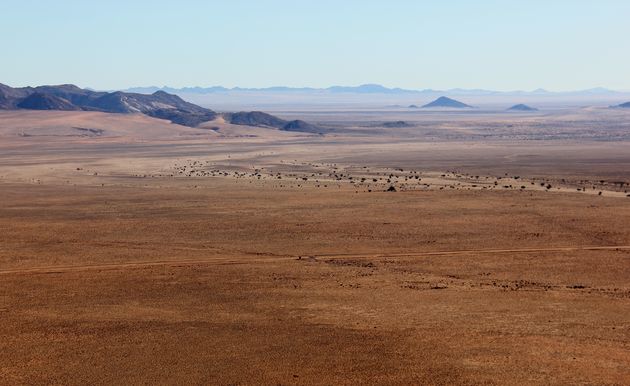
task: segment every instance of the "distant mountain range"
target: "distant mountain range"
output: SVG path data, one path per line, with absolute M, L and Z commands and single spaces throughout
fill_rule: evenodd
M 19 109 L 73 111 L 77 110 L 106 112 L 111 113 L 141 113 L 156 118 L 168 120 L 174 123 L 191 127 L 195 127 L 204 122 L 213 120 L 220 116 L 228 122 L 233 124 L 276 128 L 281 130 L 314 133 L 319 133 L 323 130 L 316 126 L 300 120 L 286 121 L 272 115 L 261 112 L 219 113 L 185 101 L 178 96 L 159 90 L 149 94 L 116 91 L 112 92 L 102 92 L 86 89 L 82 89 L 74 85 L 63 85 L 14 88 L 0 83 L 0 110 L 12 110 Z
M 417 90 L 397 88 L 390 88 L 377 84 L 366 84 L 358 86 L 333 86 L 326 88 L 292 87 L 284 87 L 284 86 L 261 88 L 242 88 L 240 87 L 228 88 L 220 86 L 204 87 L 194 87 L 174 88 L 166 86 L 162 87 L 138 87 L 125 90 L 126 92 L 141 93 L 153 93 L 160 90 L 165 92 L 179 94 L 184 93 L 201 94 L 224 93 L 234 92 L 251 93 L 261 92 L 270 93 L 322 93 L 337 94 L 342 93 L 365 94 L 410 94 L 441 95 L 445 94 L 454 95 L 473 95 L 477 96 L 502 95 L 553 95 L 562 96 L 591 95 L 609 95 L 628 94 L 628 92 L 623 92 L 602 88 L 593 88 L 584 90 L 556 92 L 546 90 L 541 88 L 530 91 L 517 90 L 513 91 L 497 91 L 481 89 L 466 89 L 458 88 L 443 90 L 425 89 Z
M 280 130 L 322 134 L 327 130 L 300 120 L 288 121 L 260 111 L 230 112 L 219 113 L 186 101 L 179 97 L 160 89 L 133 89 L 144 92 L 153 92 L 149 94 L 137 92 L 120 91 L 108 92 L 85 89 L 70 84 L 62 85 L 14 88 L 0 83 L 0 110 L 13 110 L 18 109 L 71 111 L 75 110 L 96 111 L 112 113 L 141 113 L 155 118 L 164 119 L 183 126 L 195 127 L 204 122 L 211 121 L 219 117 L 232 124 L 275 128 Z M 472 108 L 468 105 L 449 97 L 441 96 L 422 108 Z M 408 90 L 389 89 L 376 85 L 366 85 L 356 88 L 329 88 L 327 92 L 354 92 L 349 90 L 361 90 L 366 93 L 381 92 L 408 92 Z M 510 111 L 535 111 L 536 109 L 521 104 L 510 107 Z M 612 107 L 630 108 L 630 102 Z M 409 108 L 418 108 L 415 104 Z

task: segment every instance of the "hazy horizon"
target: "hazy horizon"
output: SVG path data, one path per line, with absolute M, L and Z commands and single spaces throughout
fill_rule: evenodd
M 265 90 L 277 88 L 285 88 L 295 90 L 307 89 L 318 90 L 324 90 L 336 88 L 358 88 L 366 86 L 373 86 L 382 87 L 391 90 L 398 90 L 415 92 L 432 91 L 436 92 L 461 90 L 468 91 L 483 91 L 504 93 L 517 92 L 531 93 L 538 92 L 543 92 L 558 93 L 602 90 L 616 92 L 630 92 L 630 90 L 620 89 L 615 89 L 599 86 L 582 89 L 552 90 L 547 88 L 539 87 L 532 89 L 518 89 L 502 90 L 479 87 L 471 88 L 453 87 L 455 88 L 422 88 L 392 87 L 377 83 L 348 84 L 333 84 L 326 86 L 319 87 L 301 86 L 287 86 L 281 84 L 263 87 L 256 87 L 240 86 L 226 87 L 220 84 L 204 85 L 190 85 L 179 87 L 173 87 L 169 85 L 138 85 L 125 88 L 130 90 L 133 89 L 151 88 L 164 89 L 175 89 L 179 90 L 200 88 L 200 89 L 223 88 L 229 91 L 248 90 Z
M 339 4 L 329 1 L 308 4 L 283 1 L 184 2 L 148 1 L 94 3 L 69 0 L 52 3 L 28 0 L 5 4 L 0 19 L 0 31 L 11 38 L 5 39 L 0 82 L 16 87 L 31 85 L 71 83 L 97 89 L 120 89 L 167 85 L 174 88 L 219 85 L 226 87 L 261 88 L 278 86 L 324 88 L 335 85 L 380 84 L 389 88 L 446 90 L 456 88 L 504 91 L 544 89 L 554 91 L 574 91 L 601 87 L 619 91 L 630 90 L 630 78 L 625 74 L 630 65 L 630 52 L 626 49 L 624 38 L 630 35 L 630 2 L 610 0 L 594 2 L 561 0 L 553 3 L 535 1 L 506 3 L 494 0 L 476 2 L 452 1 L 439 4 L 399 1 L 385 3 L 374 1 L 349 1 Z
M 206 85 L 187 85 L 179 87 L 174 87 L 166 84 L 162 85 L 139 85 L 110 89 L 102 89 L 80 84 L 73 82 L 52 83 L 46 82 L 39 84 L 20 84 L 18 85 L 0 81 L 0 83 L 14 88 L 45 86 L 75 85 L 82 88 L 100 91 L 119 91 L 146 89 L 171 89 L 175 90 L 224 88 L 227 91 L 265 91 L 274 89 L 307 90 L 328 90 L 338 88 L 357 89 L 366 86 L 374 86 L 381 87 L 394 91 L 417 93 L 428 92 L 453 92 L 457 91 L 472 92 L 494 92 L 502 94 L 521 93 L 569 93 L 594 91 L 626 93 L 630 93 L 630 90 L 620 89 L 615 89 L 599 86 L 582 89 L 552 90 L 541 87 L 527 90 L 523 89 L 500 90 L 480 87 L 476 88 L 464 88 L 460 87 L 448 88 L 420 88 L 390 87 L 376 83 L 367 83 L 351 85 L 341 84 L 332 84 L 328 86 L 319 87 L 275 85 L 262 87 L 254 87 L 240 86 L 226 87 L 220 84 Z

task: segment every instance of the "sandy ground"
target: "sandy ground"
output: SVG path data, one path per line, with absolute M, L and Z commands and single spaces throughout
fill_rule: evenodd
M 485 140 L 412 137 L 401 131 L 388 136 L 345 133 L 321 137 L 256 128 L 231 127 L 217 121 L 217 130 L 183 128 L 140 116 L 101 116 L 97 113 L 34 114 L 0 119 L 0 383 L 5 384 L 624 384 L 630 383 L 630 198 L 626 197 L 630 160 L 624 141 L 489 139 Z M 195 130 L 210 131 L 206 138 L 193 135 Z M 397 192 L 382 191 L 395 185 Z

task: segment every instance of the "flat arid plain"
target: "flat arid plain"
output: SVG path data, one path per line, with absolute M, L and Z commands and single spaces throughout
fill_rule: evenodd
M 528 113 L 425 111 L 393 108 L 322 111 L 315 109 L 275 111 L 283 119 L 303 119 L 325 129 L 320 135 L 230 124 L 220 118 L 193 129 L 139 114 L 14 110 L 0 113 L 0 384 L 630 384 L 630 112 L 620 109 L 575 107 Z

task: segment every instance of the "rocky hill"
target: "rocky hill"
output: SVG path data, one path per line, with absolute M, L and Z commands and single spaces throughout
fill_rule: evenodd
M 534 108 L 524 104 L 517 104 L 506 110 L 510 111 L 514 111 L 527 112 L 538 111 L 538 109 Z
M 250 112 L 223 113 L 223 117 L 230 123 L 238 125 L 281 128 L 286 125 L 287 121 L 266 113 L 258 111 L 254 111 Z
M 473 107 L 466 104 L 456 100 L 443 96 L 438 98 L 432 102 L 421 107 L 424 108 L 470 108 Z
M 318 134 L 322 134 L 326 131 L 324 129 L 318 126 L 309 123 L 302 120 L 294 120 L 286 123 L 280 130 L 288 131 L 301 132 Z
M 0 109 L 13 109 L 17 108 L 17 104 L 21 102 L 25 98 L 34 92 L 32 88 L 12 88 L 3 84 L 0 84 Z
M 0 83 L 0 109 L 63 110 L 82 110 L 124 114 L 133 113 L 141 113 L 156 118 L 168 120 L 174 123 L 190 127 L 194 127 L 204 122 L 213 120 L 220 115 L 213 111 L 185 101 L 178 96 L 159 90 L 151 94 L 132 93 L 119 91 L 113 92 L 102 92 L 85 89 L 72 85 L 42 86 L 35 87 L 13 88 Z M 224 113 L 224 118 L 232 124 L 270 127 L 282 130 L 314 133 L 321 132 L 320 128 L 302 121 L 287 121 L 266 113 L 256 111 L 252 112 Z
M 80 110 L 80 108 L 63 98 L 53 95 L 36 92 L 23 99 L 17 104 L 17 108 L 37 110 L 58 110 L 65 111 Z
M 264 127 L 276 128 L 281 130 L 288 131 L 311 133 L 323 133 L 324 129 L 301 120 L 296 120 L 288 121 L 260 111 L 254 111 L 250 112 L 225 113 L 221 115 L 231 124 Z

